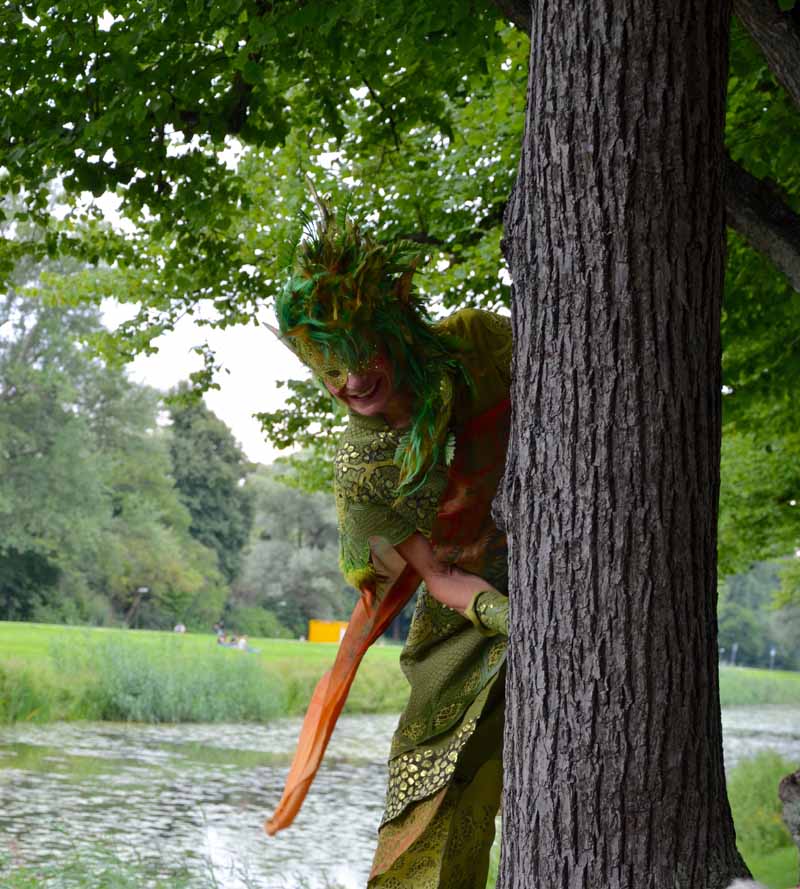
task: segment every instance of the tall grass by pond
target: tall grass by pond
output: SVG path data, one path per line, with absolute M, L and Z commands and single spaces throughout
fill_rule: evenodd
M 768 750 L 752 758 L 739 763 L 728 778 L 728 795 L 735 823 L 738 847 L 754 876 L 771 889 L 785 889 L 797 885 L 800 872 L 797 849 L 782 818 L 781 805 L 778 795 L 778 786 L 782 778 L 799 767 L 800 763 L 792 763 Z
M 159 722 L 261 722 L 277 716 L 303 714 L 316 682 L 334 659 L 336 646 L 274 640 L 250 640 L 257 653 L 247 653 L 217 646 L 213 636 L 182 636 L 166 633 L 43 626 L 0 622 L 0 722 L 70 720 L 78 719 Z M 399 649 L 386 646 L 369 652 L 349 699 L 347 711 L 364 713 L 399 712 L 407 695 L 407 685 L 398 666 Z
M 249 876 L 245 868 L 223 873 L 206 861 L 205 871 L 199 874 L 181 866 L 171 866 L 163 862 L 142 858 L 131 861 L 123 859 L 115 850 L 103 847 L 81 852 L 76 849 L 69 857 L 41 865 L 32 866 L 16 865 L 10 857 L 0 856 L 0 873 L 3 889 L 221 889 L 232 876 L 241 889 L 259 889 L 259 882 Z M 286 881 L 285 889 L 310 889 L 305 881 Z M 323 889 L 343 889 L 337 883 L 323 882 Z
M 282 640 L 250 639 L 257 655 L 217 647 L 211 635 L 136 631 L 0 622 L 0 722 L 65 720 L 206 721 L 262 721 L 276 715 L 302 715 L 316 682 L 332 662 L 337 646 Z M 398 665 L 398 646 L 373 646 L 366 656 L 346 705 L 346 712 L 361 713 L 400 712 L 407 698 L 408 687 Z M 800 673 L 724 667 L 719 671 L 722 707 L 775 704 L 800 706 Z

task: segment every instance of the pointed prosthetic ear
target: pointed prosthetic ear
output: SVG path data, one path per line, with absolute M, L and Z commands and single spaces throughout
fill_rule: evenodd
M 296 350 L 288 337 L 284 336 L 279 329 L 265 321 L 264 326 L 268 328 L 282 344 L 286 346 L 293 354 L 297 354 Z
M 411 267 L 398 278 L 394 285 L 394 293 L 401 303 L 408 303 L 411 290 L 412 279 L 419 261 L 419 257 L 416 257 L 410 264 Z

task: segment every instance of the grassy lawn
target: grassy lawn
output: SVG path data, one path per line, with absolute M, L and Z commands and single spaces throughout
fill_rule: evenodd
M 252 638 L 248 642 L 258 653 L 247 653 L 218 646 L 213 634 L 176 634 L 168 632 L 77 627 L 0 622 L 0 722 L 30 719 L 41 721 L 56 719 L 130 719 L 140 721 L 258 721 L 278 715 L 303 713 L 317 681 L 334 660 L 336 644 Z M 367 653 L 346 705 L 347 712 L 399 712 L 405 703 L 408 687 L 399 667 L 399 645 L 374 645 Z
M 720 695 L 722 707 L 771 705 L 776 704 L 800 706 L 800 672 L 795 672 L 738 667 L 720 666 Z
M 53 643 L 79 646 L 101 638 L 118 638 L 135 639 L 136 643 L 143 646 L 162 645 L 165 640 L 188 652 L 205 652 L 212 649 L 234 656 L 241 656 L 240 652 L 217 647 L 214 634 L 176 634 L 171 632 L 144 630 L 129 630 L 0 621 L 0 658 L 33 665 L 47 659 L 51 655 Z M 295 661 L 325 667 L 332 663 L 337 646 L 330 643 L 312 643 L 281 639 L 268 639 L 249 637 L 249 645 L 260 650 L 257 657 L 267 664 L 286 661 Z M 392 645 L 375 645 L 367 652 L 366 660 L 396 663 L 400 648 Z
M 163 632 L 0 622 L 0 722 L 30 719 L 40 721 L 59 719 L 125 719 L 143 721 L 259 721 L 281 715 L 303 713 L 317 681 L 334 660 L 337 645 L 278 639 L 250 638 L 255 654 L 219 647 L 213 634 Z M 368 650 L 346 705 L 346 711 L 368 713 L 401 711 L 409 689 L 399 667 L 399 645 L 379 644 Z M 800 706 L 800 673 L 724 667 L 719 671 L 722 707 L 775 704 Z

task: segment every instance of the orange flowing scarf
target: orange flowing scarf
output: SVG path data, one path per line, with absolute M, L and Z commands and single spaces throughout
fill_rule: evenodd
M 378 602 L 375 587 L 364 587 L 352 614 L 332 667 L 317 684 L 305 717 L 293 762 L 288 775 L 283 795 L 274 813 L 264 827 L 270 836 L 291 825 L 317 772 L 361 661 L 370 645 L 383 634 L 423 580 L 412 568 L 400 560 L 404 566 Z M 480 561 L 486 554 L 486 544 L 498 536 L 490 515 L 492 500 L 502 475 L 510 416 L 510 402 L 506 399 L 461 426 L 456 433 L 456 451 L 431 537 L 437 555 L 472 573 L 480 574 Z

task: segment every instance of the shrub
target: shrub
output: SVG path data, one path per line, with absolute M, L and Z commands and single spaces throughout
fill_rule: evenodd
M 54 656 L 61 672 L 84 678 L 84 709 L 98 719 L 149 722 L 180 722 L 263 721 L 284 714 L 286 706 L 286 691 L 282 678 L 264 668 L 258 659 L 241 652 L 213 649 L 201 652 L 189 650 L 180 638 L 142 641 L 117 636 L 89 643 L 82 649 L 54 649 Z
M 240 605 L 232 609 L 226 617 L 226 625 L 238 634 L 266 638 L 293 638 L 292 634 L 280 621 L 275 613 L 259 606 L 248 606 Z
M 0 664 L 0 723 L 9 723 L 17 721 L 46 721 L 50 716 L 50 701 L 30 672 L 11 663 Z
M 774 752 L 767 751 L 739 763 L 732 771 L 728 779 L 728 793 L 737 833 L 737 844 L 744 853 L 748 851 L 764 854 L 792 844 L 791 837 L 782 819 L 778 789 L 779 781 L 796 767 Z

